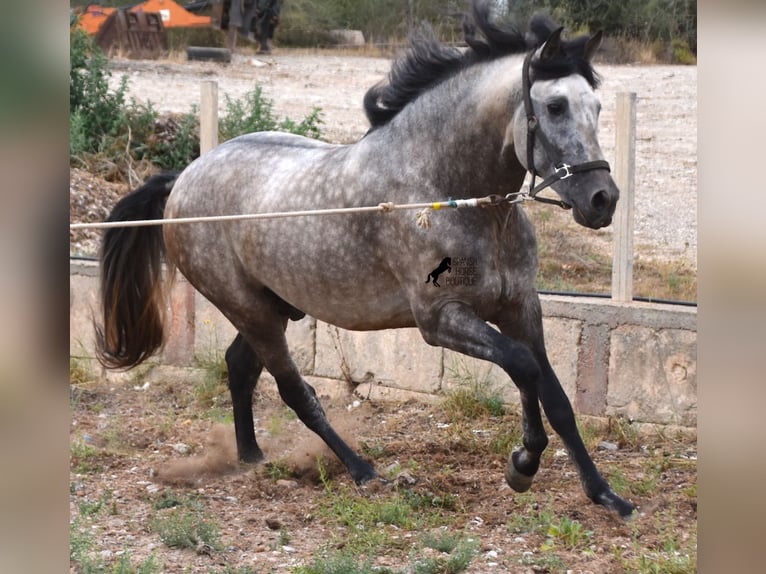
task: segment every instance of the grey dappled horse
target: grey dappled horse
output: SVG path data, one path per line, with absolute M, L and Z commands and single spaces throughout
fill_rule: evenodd
M 594 92 L 598 81 L 590 63 L 602 35 L 563 41 L 560 29 L 544 16 L 532 17 L 529 33 L 491 23 L 487 3 L 477 1 L 464 25 L 468 50 L 441 46 L 427 29 L 412 39 L 408 53 L 393 64 L 388 80 L 371 88 L 363 99 L 371 127 L 365 137 L 351 145 L 334 145 L 283 133 L 251 133 L 226 142 L 194 161 L 178 175 L 157 175 L 119 202 L 109 219 L 121 221 L 284 211 L 473 198 L 499 193 L 500 200 L 487 207 L 433 211 L 430 228 L 418 225 L 413 212 L 363 213 L 292 219 L 183 224 L 107 230 L 101 254 L 104 324 L 98 331 L 100 359 L 111 368 L 131 368 L 162 346 L 162 255 L 229 319 L 239 333 L 226 352 L 239 458 L 252 463 L 264 458 L 253 433 L 252 394 L 263 367 L 274 376 L 282 399 L 338 456 L 358 484 L 377 477 L 374 468 L 354 452 L 332 429 L 312 388 L 302 378 L 289 353 L 285 333 L 287 322 L 308 315 L 345 329 L 366 330 L 417 327 L 426 342 L 500 365 L 519 388 L 523 410 L 523 446 L 511 455 L 505 476 L 512 489 L 525 492 L 531 485 L 547 442 L 539 404 L 566 446 L 588 497 L 627 518 L 635 507 L 615 494 L 596 468 L 578 433 L 571 405 L 549 363 L 544 344 L 540 301 L 535 286 L 537 251 L 534 229 L 520 205 L 508 199 L 521 188 L 527 170 L 546 179 L 580 225 L 596 229 L 610 224 L 619 195 L 597 141 L 598 100 Z M 422 279 L 449 256 L 453 265 L 449 281 L 438 288 Z M 472 261 L 470 281 L 458 274 L 460 261 Z

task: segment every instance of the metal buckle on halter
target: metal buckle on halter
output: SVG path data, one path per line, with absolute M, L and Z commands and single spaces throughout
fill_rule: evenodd
M 570 169 L 571 166 L 565 163 L 564 163 L 559 167 L 554 168 L 555 173 L 558 175 L 559 171 L 563 170 L 564 172 L 565 170 L 565 175 L 559 177 L 560 181 L 568 178 L 572 176 L 573 175 Z

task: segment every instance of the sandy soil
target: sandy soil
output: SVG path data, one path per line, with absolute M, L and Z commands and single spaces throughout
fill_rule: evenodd
M 687 560 L 687 569 L 675 566 L 675 572 L 691 572 L 696 560 L 696 441 L 668 431 L 640 435 L 615 421 L 611 431 L 586 430 L 585 437 L 599 469 L 639 507 L 640 515 L 627 524 L 585 498 L 574 468 L 554 434 L 531 491 L 518 495 L 505 485 L 503 477 L 507 452 L 492 446 L 520 424 L 515 412 L 500 416 L 456 417 L 441 405 L 374 403 L 352 394 L 321 398 L 340 435 L 363 452 L 392 484 L 356 487 L 324 445 L 287 411 L 278 399 L 273 382 L 262 382 L 256 395 L 256 433 L 269 461 L 290 473 L 277 476 L 266 466 L 236 465 L 232 424 L 221 423 L 231 408 L 224 385 L 203 398 L 191 372 L 143 372 L 140 376 L 87 380 L 72 386 L 70 509 L 76 539 L 86 532 L 94 542 L 88 555 L 109 565 L 128 552 L 134 566 L 153 554 L 164 572 L 291 572 L 325 554 L 351 549 L 361 557 L 372 548 L 358 548 L 366 528 L 388 541 L 376 549 L 375 566 L 401 570 L 433 552 L 423 544 L 425 534 L 449 534 L 476 542 L 476 554 L 465 572 L 469 574 L 503 572 L 561 572 L 607 574 L 635 571 L 643 555 L 662 572 Z M 220 548 L 211 550 L 200 544 L 174 549 L 163 543 L 155 523 L 189 508 L 219 529 Z M 409 509 L 409 522 L 382 518 L 372 524 L 360 517 L 342 518 L 357 504 Z M 324 483 L 319 479 L 318 457 L 327 469 Z M 412 500 L 427 503 L 413 511 Z M 579 531 L 562 530 L 568 524 Z

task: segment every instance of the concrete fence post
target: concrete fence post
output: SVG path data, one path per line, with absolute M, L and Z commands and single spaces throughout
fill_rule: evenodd
M 203 154 L 212 149 L 218 145 L 218 85 L 216 81 L 210 80 L 201 82 L 200 107 L 200 153 Z
M 615 155 L 614 178 L 620 192 L 620 196 L 614 217 L 614 247 L 612 273 L 612 300 L 619 302 L 630 302 L 633 298 L 633 242 L 634 220 L 635 166 L 636 132 L 636 93 L 618 93 L 616 104 L 615 139 Z
M 164 361 L 169 364 L 183 366 L 193 365 L 196 335 L 196 293 L 193 287 L 185 279 L 177 282 L 171 294 L 170 301 L 170 318 L 168 326 L 168 334 L 163 352 Z M 204 154 L 218 145 L 218 86 L 216 81 L 202 81 L 200 95 L 200 153 Z

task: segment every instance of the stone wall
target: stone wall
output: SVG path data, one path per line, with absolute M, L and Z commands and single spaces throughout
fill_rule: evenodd
M 623 415 L 634 421 L 695 427 L 697 418 L 696 333 L 697 308 L 643 303 L 617 304 L 607 299 L 576 297 L 542 296 L 547 349 L 552 364 L 577 413 L 596 416 Z M 412 398 L 429 401 L 471 379 L 491 385 L 509 403 L 519 402 L 517 389 L 497 366 L 425 344 L 415 328 L 362 333 L 346 331 L 309 318 L 288 325 L 288 338 L 294 358 L 309 382 L 316 387 L 345 389 L 352 384 L 357 394 L 374 399 L 406 400 Z M 171 298 L 167 342 L 159 362 L 191 367 L 197 359 L 221 356 L 236 333 L 232 326 L 179 276 Z M 70 266 L 70 356 L 93 358 L 92 316 L 97 307 L 97 264 L 90 262 L 72 262 Z

